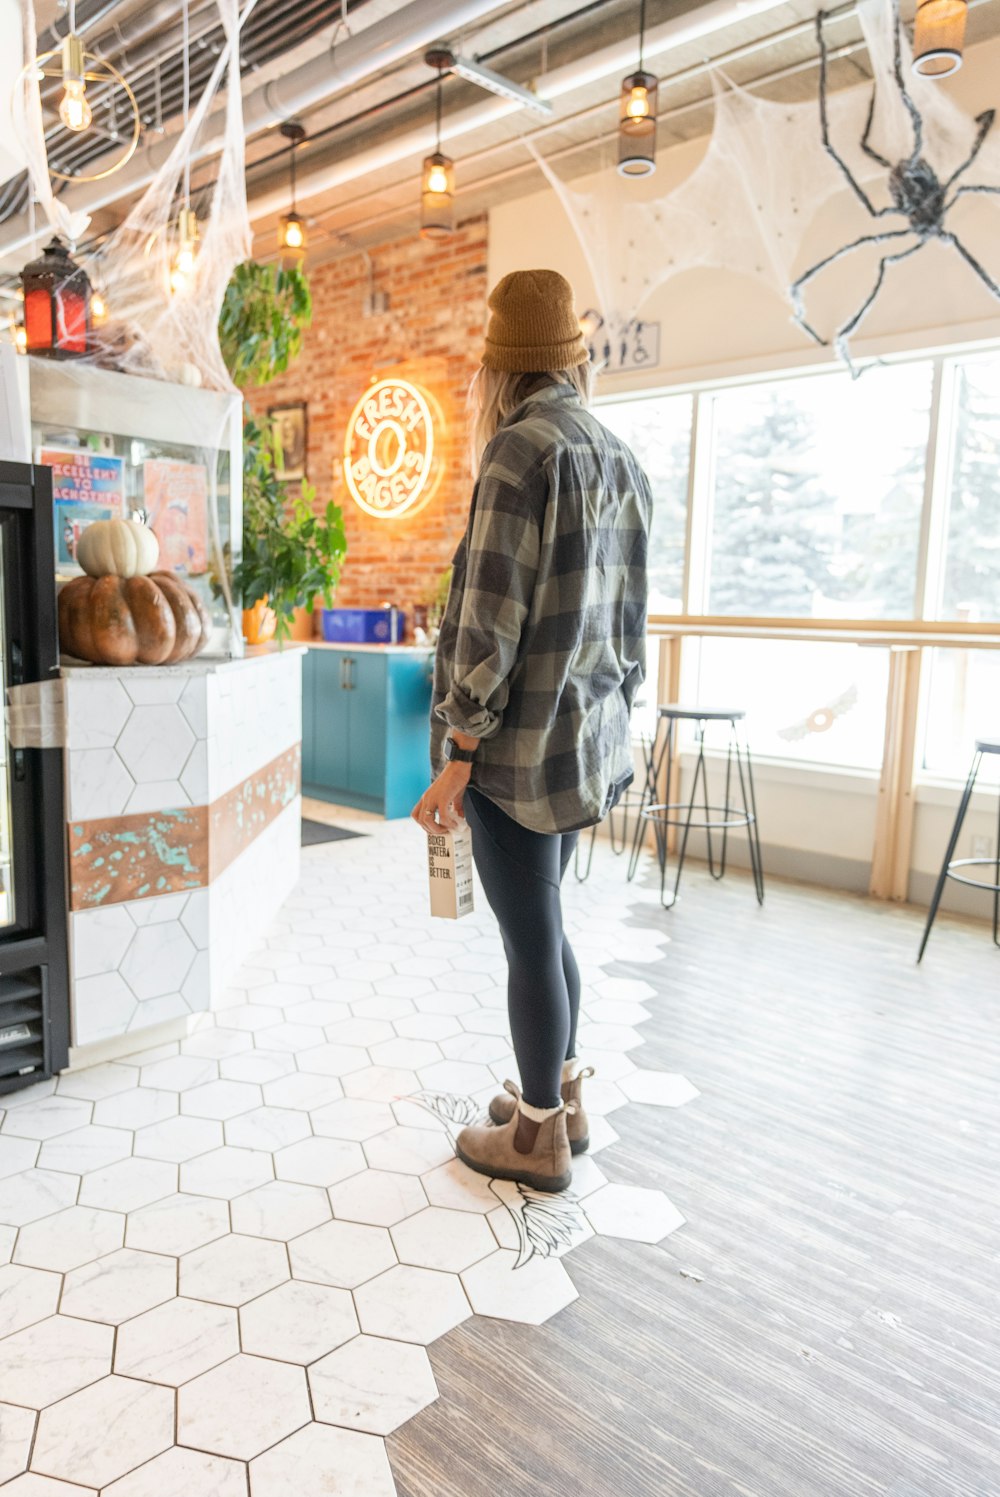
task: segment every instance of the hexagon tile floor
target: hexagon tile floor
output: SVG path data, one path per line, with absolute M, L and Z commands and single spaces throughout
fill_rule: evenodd
M 472 1174 L 453 1157 L 452 1135 L 514 1071 L 506 1021 L 502 946 L 481 895 L 476 914 L 459 922 L 430 921 L 419 833 L 408 823 L 373 823 L 368 839 L 313 847 L 304 854 L 302 884 L 220 1007 L 185 1041 L 67 1075 L 10 1098 L 0 1131 L 0 1486 L 15 1497 L 285 1497 L 335 1490 L 339 1497 L 389 1497 L 396 1491 L 382 1438 L 438 1397 L 426 1346 L 474 1313 L 539 1325 L 577 1297 L 563 1255 L 593 1233 L 657 1242 L 684 1221 L 662 1192 L 608 1183 L 595 1156 L 616 1137 L 610 1118 L 630 1102 L 675 1107 L 698 1095 L 685 1078 L 643 1070 L 633 1060 L 652 985 L 606 975 L 615 958 L 656 963 L 667 936 L 626 925 L 629 908 L 645 896 L 625 884 L 621 863 L 602 850 L 587 885 L 566 884 L 567 923 L 586 983 L 579 1052 L 598 1072 L 587 1088 L 593 1150 L 575 1162 L 573 1191 L 547 1198 Z

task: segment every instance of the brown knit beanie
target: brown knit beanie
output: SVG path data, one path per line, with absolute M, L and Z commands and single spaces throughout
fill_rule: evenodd
M 552 372 L 570 369 L 587 361 L 588 354 L 575 310 L 572 287 L 562 275 L 553 270 L 537 269 L 511 272 L 500 280 L 488 298 L 490 313 L 482 362 L 487 368 L 507 372 Z

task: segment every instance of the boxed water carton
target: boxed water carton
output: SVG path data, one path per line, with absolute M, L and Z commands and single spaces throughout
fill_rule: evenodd
M 466 823 L 453 832 L 442 830 L 428 836 L 428 854 L 431 916 L 457 920 L 473 911 L 473 869 L 471 833 Z

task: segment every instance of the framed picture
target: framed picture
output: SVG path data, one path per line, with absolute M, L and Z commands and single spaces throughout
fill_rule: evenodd
M 148 527 L 156 534 L 159 544 L 159 567 L 191 576 L 203 574 L 208 570 L 208 474 L 204 465 L 169 459 L 147 459 L 143 466 L 143 502 Z
M 278 457 L 276 469 L 279 478 L 288 481 L 301 481 L 306 475 L 307 427 L 307 404 L 302 402 L 270 407 L 267 412 L 272 425 Z

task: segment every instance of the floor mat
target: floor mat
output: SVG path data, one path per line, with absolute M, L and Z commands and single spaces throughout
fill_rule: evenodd
M 301 846 L 307 846 L 362 837 L 366 834 L 315 821 L 304 817 L 301 824 Z

